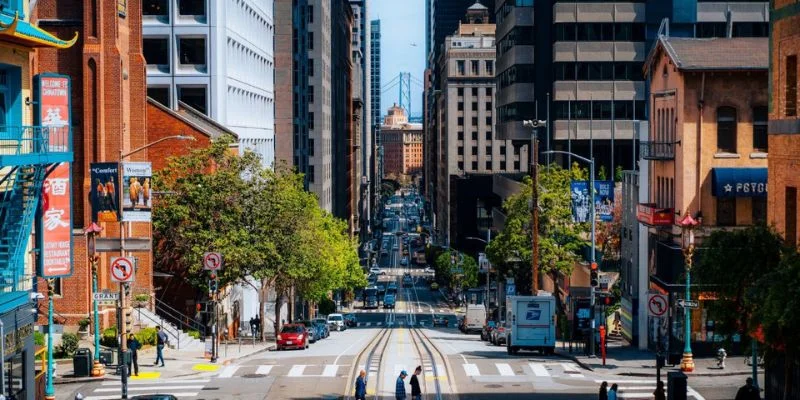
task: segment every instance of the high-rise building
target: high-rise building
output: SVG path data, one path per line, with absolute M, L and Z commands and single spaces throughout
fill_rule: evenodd
M 353 12 L 348 0 L 330 0 L 330 36 L 321 36 L 319 46 L 330 46 L 330 72 L 331 100 L 329 104 L 331 120 L 330 139 L 331 145 L 331 188 L 332 210 L 333 214 L 349 223 L 351 233 L 355 230 L 353 217 L 355 209 L 353 202 L 358 190 L 354 182 L 359 166 L 356 162 L 360 135 L 353 130 L 354 121 L 353 102 L 357 100 L 360 113 L 363 108 L 362 94 L 358 93 L 359 98 L 354 99 L 352 88 L 357 84 L 353 79 L 353 63 L 352 44 Z M 358 56 L 356 61 L 360 65 L 361 60 Z M 321 74 L 327 74 L 324 69 Z
M 166 106 L 177 110 L 179 102 L 209 116 L 238 134 L 241 151 L 249 149 L 261 155 L 264 165 L 271 166 L 275 159 L 274 114 L 274 45 L 273 0 L 247 0 L 231 3 L 223 1 L 167 0 L 142 0 L 143 50 L 147 66 L 147 94 Z
M 380 194 L 379 190 L 382 173 L 379 166 L 380 162 L 379 152 L 380 144 L 381 109 L 381 37 L 380 20 L 372 20 L 370 23 L 370 48 L 369 53 L 370 97 L 371 127 L 372 154 L 370 161 L 368 176 L 370 181 L 370 189 L 373 196 L 373 207 L 377 207 Z
M 409 176 L 421 173 L 422 169 L 422 124 L 409 123 L 405 109 L 395 104 L 388 111 L 381 129 L 381 140 L 384 152 L 384 167 L 385 177 L 392 177 L 397 180 L 402 176 Z
M 358 146 L 354 171 L 354 199 L 359 231 L 364 235 L 368 235 L 371 222 L 371 162 L 373 155 L 372 103 L 371 68 L 370 70 L 372 37 L 370 32 L 372 25 L 368 19 L 368 0 L 350 0 L 350 4 L 353 14 L 352 41 L 353 66 L 354 70 L 353 88 L 354 98 L 359 92 L 361 108 L 357 111 L 358 121 L 354 120 L 354 124 L 358 123 L 360 127 L 354 127 L 355 134 L 359 136 Z M 356 70 L 358 70 L 358 77 L 356 78 Z M 354 106 L 360 102 L 354 102 Z
M 767 2 L 710 2 L 699 0 L 679 0 L 670 2 L 657 0 L 607 2 L 606 1 L 523 1 L 498 3 L 495 8 L 497 23 L 497 133 L 499 137 L 516 141 L 521 146 L 527 146 L 531 137 L 530 129 L 522 127 L 523 120 L 536 118 L 549 120 L 548 128 L 540 130 L 540 150 L 552 149 L 569 150 L 585 156 L 593 154 L 598 165 L 611 173 L 617 166 L 632 169 L 637 158 L 634 140 L 645 126 L 634 121 L 646 121 L 647 89 L 641 72 L 644 58 L 664 19 L 668 18 L 672 37 L 719 37 L 730 33 L 733 37 L 754 36 L 767 36 Z

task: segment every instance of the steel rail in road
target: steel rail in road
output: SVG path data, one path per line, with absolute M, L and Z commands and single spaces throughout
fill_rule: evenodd
M 382 353 L 388 343 L 389 329 L 384 327 L 356 356 L 353 361 L 350 374 L 346 384 L 344 395 L 344 399 L 353 399 L 353 390 L 354 378 L 358 373 L 357 369 L 358 369 L 361 360 L 365 358 L 364 368 L 367 372 L 367 379 L 369 379 L 369 371 L 371 362 L 379 345 L 383 342 Z M 366 358 L 364 357 L 366 352 Z

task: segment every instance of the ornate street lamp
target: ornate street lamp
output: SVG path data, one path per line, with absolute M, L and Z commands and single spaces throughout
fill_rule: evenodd
M 99 257 L 95 250 L 95 244 L 96 236 L 104 229 L 94 222 L 84 229 L 88 237 L 88 251 L 92 274 L 93 313 L 94 339 L 94 360 L 91 375 L 95 377 L 103 376 L 105 373 L 104 368 L 100 361 L 99 331 L 98 300 L 93 297 L 98 291 L 97 283 L 98 277 L 97 273 L 98 269 Z
M 691 308 L 688 307 L 688 303 L 691 298 L 691 293 L 690 289 L 691 281 L 691 271 L 693 263 L 693 257 L 695 249 L 695 244 L 694 229 L 700 224 L 699 220 L 692 217 L 690 212 L 687 210 L 684 216 L 679 222 L 682 232 L 682 247 L 685 259 L 686 278 L 684 314 L 685 318 L 684 326 L 685 330 L 684 338 L 685 346 L 680 366 L 682 371 L 687 372 L 693 372 L 695 367 L 691 346 Z

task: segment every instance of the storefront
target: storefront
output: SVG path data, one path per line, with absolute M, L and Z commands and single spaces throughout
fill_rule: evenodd
M 3 313 L 0 317 L 2 324 L 1 329 L 3 338 L 2 342 L 3 364 L 2 375 L 0 375 L 0 389 L 5 396 L 10 399 L 31 399 L 35 398 L 34 339 L 33 330 L 35 318 L 33 303 L 27 302 L 22 305 Z

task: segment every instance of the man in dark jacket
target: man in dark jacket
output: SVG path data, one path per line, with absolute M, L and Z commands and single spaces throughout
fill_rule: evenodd
M 422 367 L 418 365 L 410 379 L 411 395 L 413 400 L 421 400 L 421 390 L 418 378 L 418 376 L 422 371 Z
M 760 394 L 758 389 L 753 384 L 752 378 L 746 378 L 746 384 L 739 389 L 735 398 L 735 400 L 760 400 Z
M 356 381 L 355 388 L 355 400 L 366 400 L 366 371 L 362 369 L 360 372 L 359 376 Z

